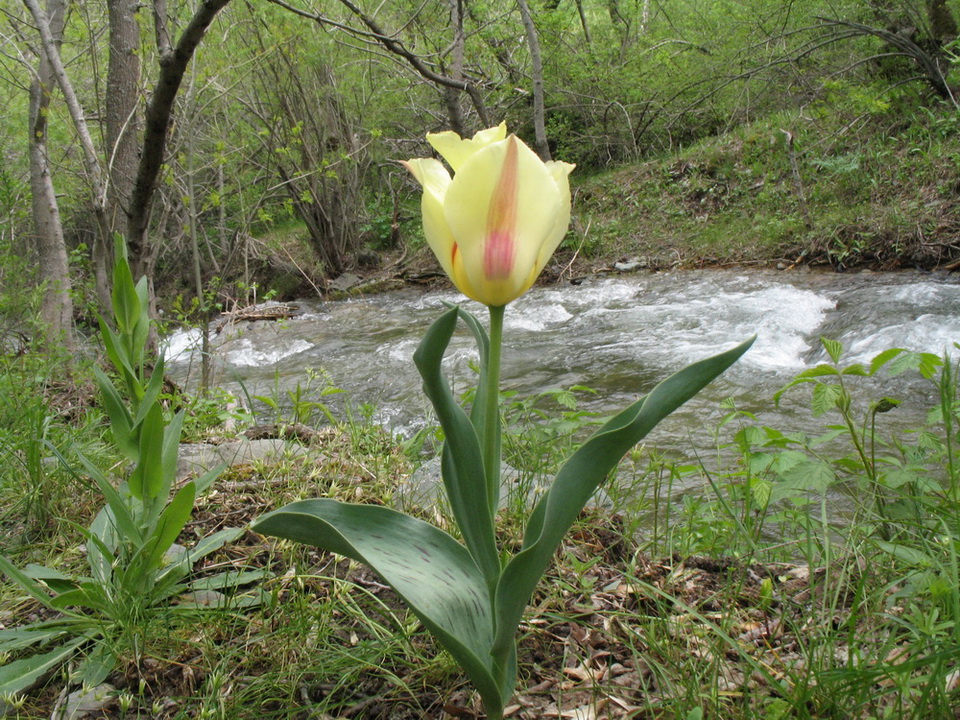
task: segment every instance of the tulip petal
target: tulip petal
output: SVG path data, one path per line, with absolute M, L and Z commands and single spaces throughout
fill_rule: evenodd
M 439 133 L 427 133 L 427 140 L 434 148 L 447 162 L 456 174 L 468 158 L 485 147 L 505 139 L 507 132 L 505 123 L 501 123 L 499 126 L 479 131 L 470 139 L 463 139 L 456 133 L 452 131 L 447 131 Z
M 569 190 L 566 196 L 566 206 L 557 178 L 566 174 L 557 170 L 551 171 L 522 141 L 511 135 L 507 140 L 494 143 L 476 152 L 468 158 L 449 186 L 444 203 L 447 223 L 457 240 L 462 261 L 462 278 L 454 277 L 455 284 L 470 297 L 490 306 L 504 305 L 522 294 L 536 278 L 542 246 L 555 240 L 558 229 L 558 215 L 569 216 Z M 491 254 L 497 256 L 492 263 Z
M 431 158 L 419 158 L 401 162 L 411 173 L 424 189 L 424 191 L 435 195 L 442 202 L 451 181 L 450 174 L 438 160 Z
M 547 169 L 553 177 L 561 196 L 561 211 L 557 214 L 555 223 L 547 239 L 540 249 L 536 263 L 536 276 L 541 271 L 562 241 L 566 234 L 569 226 L 571 210 L 571 196 L 568 177 L 577 165 L 560 161 L 550 161 L 546 163 Z
M 449 173 L 439 160 L 432 159 L 413 159 L 402 163 L 424 187 L 421 204 L 424 235 L 446 274 L 454 278 L 454 256 L 457 252 L 457 246 L 445 217 L 443 204 L 451 179 Z

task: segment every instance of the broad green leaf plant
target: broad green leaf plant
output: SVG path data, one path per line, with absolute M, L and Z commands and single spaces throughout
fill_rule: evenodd
M 530 287 L 565 234 L 570 216 L 570 194 L 567 177 L 573 166 L 563 163 L 544 163 L 502 125 L 463 141 L 452 132 L 427 137 L 456 173 L 453 179 L 437 159 L 412 160 L 405 164 L 423 186 L 423 217 L 426 237 L 447 273 L 462 292 L 489 307 L 489 334 L 476 317 L 460 307 L 451 307 L 430 327 L 413 357 L 443 430 L 442 473 L 444 486 L 462 541 L 426 522 L 382 506 L 349 504 L 327 499 L 305 499 L 263 516 L 254 523 L 255 531 L 312 545 L 366 563 L 382 576 L 458 663 L 476 686 L 488 717 L 498 720 L 514 691 L 517 672 L 516 633 L 527 603 L 562 539 L 591 496 L 627 452 L 659 422 L 737 360 L 753 340 L 685 368 L 656 386 L 650 393 L 605 423 L 567 460 L 528 518 L 521 548 L 514 556 L 502 555 L 497 544 L 496 515 L 501 487 L 499 381 L 505 306 Z M 469 413 L 457 403 L 441 371 L 441 362 L 459 321 L 463 321 L 476 341 L 480 357 L 480 379 Z
M 133 468 L 117 487 L 106 473 L 81 455 L 82 466 L 104 496 L 105 504 L 88 528 L 83 530 L 89 575 L 75 578 L 53 568 L 31 565 L 21 569 L 0 555 L 0 570 L 32 599 L 58 614 L 51 619 L 11 629 L 0 630 L 0 652 L 18 658 L 0 668 L 0 695 L 21 692 L 56 667 L 80 656 L 73 679 L 91 686 L 104 681 L 125 652 L 138 661 L 148 637 L 151 614 L 158 609 L 171 610 L 170 599 L 195 589 L 187 580 L 196 562 L 242 534 L 242 528 L 229 528 L 202 539 L 191 550 L 173 554 L 172 547 L 191 515 L 197 495 L 210 485 L 222 468 L 217 468 L 175 490 L 177 459 L 183 412 L 168 420 L 160 403 L 164 363 L 160 356 L 151 372 L 148 368 L 147 348 L 150 325 L 145 278 L 135 285 L 121 243 L 117 244 L 113 297 L 115 332 L 101 317 L 100 328 L 107 355 L 122 383 L 123 393 L 103 371 L 94 371 L 116 446 Z M 203 588 L 226 587 L 257 578 L 236 574 L 202 580 Z M 178 603 L 175 608 L 189 608 L 191 603 Z

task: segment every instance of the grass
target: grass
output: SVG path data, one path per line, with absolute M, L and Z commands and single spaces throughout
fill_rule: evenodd
M 865 264 L 886 268 L 921 266 L 931 268 L 950 263 L 957 250 L 956 160 L 960 155 L 956 110 L 946 107 L 921 109 L 913 90 L 878 91 L 871 95 L 860 88 L 847 102 L 831 105 L 828 97 L 798 112 L 786 112 L 759 120 L 661 158 L 588 177 L 574 175 L 575 224 L 580 236 L 568 243 L 589 261 L 636 257 L 652 267 L 757 263 L 790 265 L 799 261 L 842 269 Z M 853 93 L 855 89 L 836 82 L 832 95 Z M 793 136 L 792 153 L 784 130 Z
M 709 718 L 951 718 L 960 706 L 960 616 L 955 369 L 920 355 L 902 361 L 900 371 L 926 372 L 938 393 L 929 425 L 896 438 L 874 438 L 876 471 L 870 476 L 852 435 L 828 427 L 845 428 L 843 395 L 815 388 L 857 381 L 857 375 L 812 375 L 790 392 L 840 398 L 832 408 L 813 403 L 834 443 L 826 451 L 817 439 L 777 431 L 731 406 L 716 433 L 719 447 L 715 468 L 699 462 L 670 462 L 639 448 L 624 460 L 623 470 L 605 490 L 612 504 L 586 513 L 569 535 L 532 602 L 520 636 L 520 688 L 510 717 Z M 457 668 L 376 576 L 349 560 L 249 533 L 204 560 L 198 575 L 269 568 L 260 606 L 158 613 L 150 620 L 148 648 L 138 664 L 131 657 L 109 679 L 115 690 L 106 716 L 166 718 L 471 718 L 479 705 Z M 364 502 L 390 503 L 394 489 L 412 470 L 411 458 L 359 412 L 315 441 L 307 455 L 290 454 L 258 465 L 232 468 L 200 502 L 179 541 L 185 546 L 228 525 L 239 526 L 287 501 L 319 495 Z M 57 494 L 74 492 L 76 480 L 67 477 L 54 493 L 43 494 L 52 524 L 26 544 L 22 537 L 6 533 L 2 553 L 74 571 L 83 564 L 79 535 L 70 522 L 96 510 L 93 497 L 66 510 Z M 575 393 L 508 400 L 508 427 L 537 422 L 536 440 L 564 452 L 590 417 L 578 413 Z M 13 702 L 21 719 L 47 717 L 63 698 L 69 669 L 64 667 Z M 551 466 L 550 455 L 523 452 L 524 432 L 510 431 L 507 445 L 521 476 L 535 483 Z M 9 628 L 41 611 L 6 585 L 0 595 L 0 621 Z M 829 483 L 817 483 L 798 471 L 800 455 L 833 468 Z M 671 485 L 692 473 L 706 491 L 682 501 L 672 496 Z M 502 511 L 507 543 L 524 518 L 519 502 Z M 852 499 L 852 516 L 842 525 L 826 511 L 841 495 Z M 74 432 L 96 441 L 96 424 L 80 422 Z M 24 487 L 7 484 L 6 507 Z M 883 475 L 907 462 L 913 475 Z M 36 432 L 35 423 L 24 415 L 22 431 Z M 442 524 L 447 521 L 427 507 L 424 516 Z M 835 347 L 837 371 L 843 373 L 842 349 Z

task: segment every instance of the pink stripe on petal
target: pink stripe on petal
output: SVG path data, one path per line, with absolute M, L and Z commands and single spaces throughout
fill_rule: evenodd
M 484 269 L 487 280 L 504 280 L 509 277 L 513 269 L 515 250 L 512 233 L 499 230 L 494 230 L 488 233 L 484 256 Z
M 515 241 L 518 197 L 518 150 L 516 137 L 512 135 L 507 140 L 506 151 L 500 176 L 491 198 L 487 221 L 486 245 L 484 249 L 484 271 L 488 280 L 505 280 L 512 274 L 516 252 Z

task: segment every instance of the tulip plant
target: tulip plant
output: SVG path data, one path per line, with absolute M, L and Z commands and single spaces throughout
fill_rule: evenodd
M 450 131 L 426 136 L 454 171 L 453 178 L 437 159 L 415 159 L 404 163 L 423 187 L 422 208 L 425 235 L 440 264 L 461 292 L 489 307 L 489 335 L 478 319 L 460 307 L 451 307 L 430 327 L 413 357 L 443 430 L 442 473 L 444 486 L 462 542 L 431 524 L 383 506 L 341 503 L 327 498 L 298 501 L 258 519 L 253 528 L 259 532 L 305 543 L 366 563 L 382 576 L 458 663 L 478 689 L 488 718 L 499 719 L 514 690 L 517 672 L 516 633 L 527 604 L 559 543 L 597 488 L 615 468 L 624 454 L 658 423 L 738 359 L 753 340 L 681 370 L 604 424 L 569 458 L 528 518 L 521 550 L 511 557 L 500 554 L 495 524 L 501 483 L 499 381 L 504 307 L 529 289 L 565 234 L 570 218 L 569 163 L 543 162 L 502 124 L 464 140 Z M 456 402 L 441 371 L 442 359 L 460 319 L 474 336 L 480 353 L 480 379 L 469 413 Z

